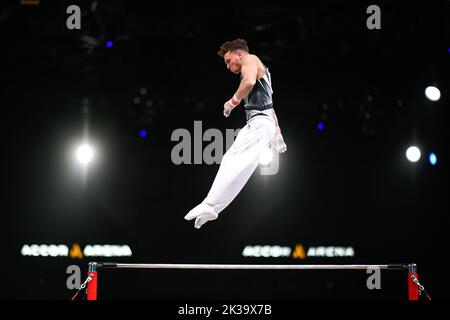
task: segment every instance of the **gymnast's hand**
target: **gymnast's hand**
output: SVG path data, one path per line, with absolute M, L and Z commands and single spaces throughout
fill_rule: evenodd
M 281 133 L 281 130 L 278 126 L 277 128 L 277 132 L 271 143 L 272 147 L 279 153 L 283 153 L 287 151 L 287 146 Z

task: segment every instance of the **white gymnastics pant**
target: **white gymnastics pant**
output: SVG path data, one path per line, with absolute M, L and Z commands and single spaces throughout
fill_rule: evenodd
M 256 116 L 240 130 L 233 144 L 223 157 L 218 171 L 209 193 L 202 203 L 212 206 L 217 214 L 224 210 L 230 204 L 243 188 L 259 164 L 259 159 L 261 154 L 270 144 L 276 133 L 276 128 L 274 120 L 267 116 Z

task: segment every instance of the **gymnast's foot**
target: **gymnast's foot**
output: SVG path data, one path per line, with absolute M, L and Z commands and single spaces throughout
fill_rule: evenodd
M 202 203 L 201 203 L 190 211 L 184 218 L 186 220 L 191 220 L 195 218 L 196 218 L 195 223 L 195 228 L 199 229 L 200 227 L 208 221 L 211 221 L 217 219 L 218 215 L 212 206 Z

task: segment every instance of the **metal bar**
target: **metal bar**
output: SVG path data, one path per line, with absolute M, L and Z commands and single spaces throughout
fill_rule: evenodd
M 398 264 L 344 265 L 345 264 L 337 265 L 276 265 L 238 264 L 142 264 L 122 263 L 102 262 L 98 263 L 92 261 L 89 265 L 89 274 L 95 277 L 88 287 L 88 300 L 97 300 L 97 281 L 98 269 L 106 269 L 110 268 L 121 269 L 179 269 L 202 270 L 206 269 L 215 270 L 295 270 L 366 270 L 371 269 L 394 270 L 406 270 L 411 271 L 415 268 L 415 264 Z
M 376 268 L 386 270 L 404 270 L 408 268 L 408 264 L 397 264 L 375 265 L 257 265 L 235 264 L 145 264 L 111 263 L 98 263 L 98 268 L 108 268 L 131 269 L 193 269 L 230 270 L 366 270 L 370 268 Z

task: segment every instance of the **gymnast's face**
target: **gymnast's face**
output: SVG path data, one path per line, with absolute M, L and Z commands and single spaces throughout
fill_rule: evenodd
M 240 74 L 242 65 L 241 60 L 242 53 L 239 51 L 229 51 L 225 53 L 224 58 L 225 63 L 230 71 L 235 74 Z

